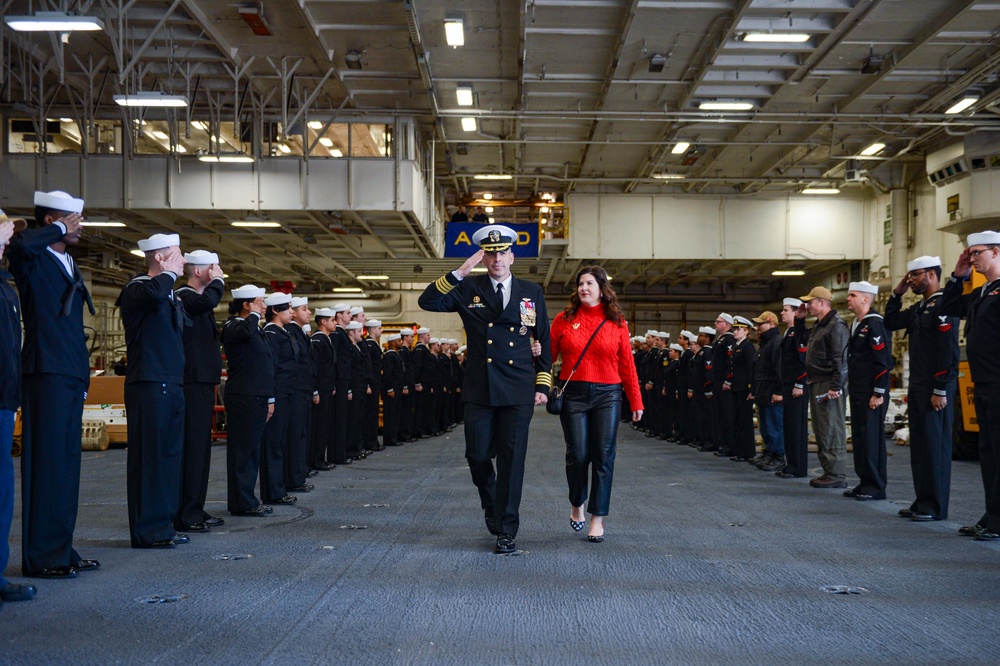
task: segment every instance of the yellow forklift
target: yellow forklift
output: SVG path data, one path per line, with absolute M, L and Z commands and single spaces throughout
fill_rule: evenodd
M 955 409 L 953 431 L 953 459 L 960 460 L 978 460 L 978 438 L 979 428 L 976 416 L 974 400 L 974 386 L 969 369 L 966 353 L 965 339 L 962 333 L 964 326 L 960 331 L 960 360 L 958 371 L 957 403 Z M 985 284 L 985 277 L 977 271 L 973 270 L 972 279 L 963 287 L 966 294 Z

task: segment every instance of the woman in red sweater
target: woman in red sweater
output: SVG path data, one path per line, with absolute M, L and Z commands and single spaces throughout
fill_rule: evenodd
M 585 523 L 584 503 L 588 497 L 588 466 L 592 466 L 588 510 L 591 515 L 588 540 L 601 543 L 604 537 L 603 519 L 608 513 L 616 448 L 617 429 L 620 418 L 623 386 L 633 411 L 632 418 L 636 422 L 642 417 L 643 407 L 632 352 L 628 327 L 604 269 L 598 266 L 588 266 L 577 274 L 577 288 L 565 310 L 556 315 L 550 333 L 553 360 L 562 355 L 560 382 L 567 384 L 560 418 L 567 446 L 566 470 L 571 508 L 570 524 L 575 531 L 581 531 Z M 575 373 L 571 373 L 587 343 L 602 321 L 606 322 L 594 339 Z

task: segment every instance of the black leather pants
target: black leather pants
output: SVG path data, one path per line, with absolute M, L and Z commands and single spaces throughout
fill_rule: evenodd
M 590 467 L 591 488 L 587 510 L 591 515 L 608 516 L 616 450 L 616 440 L 621 411 L 622 392 L 620 384 L 604 384 L 570 381 L 564 395 L 564 403 L 560 418 L 567 446 L 566 471 L 569 490 L 569 499 L 573 506 L 581 506 L 588 497 L 588 467 Z

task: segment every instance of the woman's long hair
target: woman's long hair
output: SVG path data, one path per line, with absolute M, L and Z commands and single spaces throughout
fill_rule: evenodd
M 607 273 L 601 266 L 584 266 L 577 274 L 573 293 L 570 298 L 570 303 L 564 310 L 564 318 L 571 321 L 580 307 L 581 303 L 576 289 L 582 276 L 588 274 L 593 276 L 598 285 L 600 292 L 600 299 L 604 308 L 605 318 L 617 325 L 621 325 L 624 321 L 624 317 L 617 300 L 617 296 L 610 284 Z

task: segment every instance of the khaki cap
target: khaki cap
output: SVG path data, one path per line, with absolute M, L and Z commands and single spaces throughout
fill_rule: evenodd
M 24 230 L 27 225 L 25 218 L 21 217 L 10 217 L 0 208 L 0 223 L 7 222 L 12 222 L 14 226 L 14 233 L 18 233 Z
M 833 297 L 829 289 L 821 286 L 817 286 L 810 291 L 808 295 L 802 296 L 800 300 L 804 302 L 808 302 L 817 298 L 832 301 Z
M 761 324 L 766 322 L 774 325 L 778 325 L 778 318 L 776 314 L 770 311 L 764 311 L 761 315 L 753 319 L 754 322 Z

